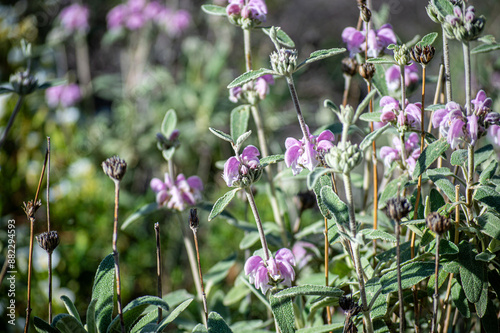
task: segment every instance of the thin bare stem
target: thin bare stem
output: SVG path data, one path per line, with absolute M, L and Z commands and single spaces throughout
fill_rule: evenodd
M 265 259 L 266 263 L 270 259 L 268 247 L 265 235 L 260 217 L 255 201 L 254 197 L 250 188 L 245 188 L 245 190 L 249 204 L 253 213 L 256 223 L 259 234 L 262 247 L 264 252 Z
M 375 139 L 372 143 L 372 153 L 373 175 L 373 183 L 374 187 L 373 190 L 373 229 L 376 230 L 378 226 L 378 174 L 377 165 L 376 148 L 376 144 Z M 371 114 L 373 111 L 373 102 L 370 98 L 369 105 L 369 110 Z M 372 88 L 371 79 L 368 82 L 368 93 L 370 93 Z M 374 132 L 374 123 L 370 121 L 370 132 Z M 376 239 L 373 243 L 374 251 L 374 255 L 376 255 Z
M 398 290 L 399 312 L 399 332 L 404 332 L 404 322 L 405 320 L 404 311 L 403 294 L 401 278 L 401 265 L 400 242 L 400 221 L 394 221 L 395 225 L 396 241 L 396 245 L 397 267 L 397 276 Z
M 294 104 L 301 130 L 303 134 L 305 140 L 310 141 L 306 124 L 304 118 L 302 114 L 300 105 L 294 83 L 292 75 L 291 74 L 287 76 L 286 77 L 286 78 L 290 93 Z
M 10 130 L 19 111 L 20 111 L 23 100 L 23 95 L 19 95 L 19 96 L 13 111 L 9 119 L 8 123 L 0 141 L 0 149 L 1 149 L 7 137 Z
M 246 71 L 250 71 L 252 69 L 252 65 L 251 46 L 251 30 L 249 29 L 243 29 L 244 37 L 244 41 L 245 59 Z
M 472 114 L 473 110 L 471 107 L 471 70 L 470 51 L 469 42 L 467 41 L 462 43 L 463 49 L 464 60 L 465 78 L 466 100 L 466 106 L 467 116 L 470 116 Z
M 325 277 L 325 286 L 329 286 L 329 252 L 328 231 L 328 221 L 326 217 L 324 219 L 324 255 Z M 327 324 L 331 324 L 332 320 L 331 316 L 330 307 L 328 306 L 326 307 L 327 317 Z
M 439 298 L 439 258 L 440 240 L 441 237 L 438 233 L 436 236 L 436 246 L 435 269 L 435 291 L 433 297 L 433 313 L 431 325 L 431 333 L 436 333 L 437 331 L 437 318 Z
M 342 105 L 345 107 L 347 104 L 350 87 L 352 79 L 352 76 L 347 74 L 344 74 L 344 85 L 343 100 Z
M 51 155 L 50 148 L 50 137 L 47 137 L 47 187 L 46 192 L 47 204 L 47 231 L 49 234 L 51 230 L 50 215 L 50 165 L 51 167 L 50 160 Z M 48 251 L 48 277 L 49 281 L 48 288 L 48 308 L 49 324 L 53 323 L 52 322 L 52 251 Z
M 162 270 L 161 249 L 160 234 L 160 230 L 159 221 L 154 224 L 156 242 L 157 276 L 157 296 L 161 298 L 162 298 L 163 295 L 162 290 Z M 157 323 L 161 323 L 160 322 L 162 318 L 162 308 L 158 306 L 158 316 Z
M 202 292 L 202 298 L 206 322 L 208 323 L 208 313 L 207 300 L 204 288 L 203 278 L 202 274 L 200 258 L 199 253 L 198 241 L 197 234 L 197 229 L 192 229 L 193 233 L 194 240 L 195 246 L 198 265 L 198 269 L 200 281 Z
M 119 255 L 117 247 L 118 225 L 118 215 L 119 199 L 120 181 L 114 179 L 115 187 L 115 198 L 114 219 L 114 223 L 112 243 L 113 249 L 113 255 L 115 263 L 115 271 L 117 287 L 117 302 L 118 312 L 120 320 L 121 328 L 122 333 L 125 333 L 125 327 L 122 308 L 121 289 L 121 284 L 119 264 Z
M 433 102 L 434 105 L 438 103 L 442 90 L 443 77 L 444 73 L 444 65 L 442 64 L 441 63 L 438 77 L 438 81 L 434 97 Z M 429 121 L 427 132 L 431 133 L 432 127 L 432 121 Z M 434 112 L 433 110 L 429 119 L 432 119 Z
M 444 25 L 442 29 L 443 41 L 443 55 L 445 71 L 445 76 L 446 98 L 446 102 L 448 102 L 452 101 L 452 89 L 451 76 L 450 65 L 449 46 L 448 39 L 445 34 Z

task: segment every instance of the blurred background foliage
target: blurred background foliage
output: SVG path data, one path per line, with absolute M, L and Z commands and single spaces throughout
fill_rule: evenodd
M 134 32 L 114 34 L 107 30 L 106 15 L 119 1 L 84 0 L 90 11 L 90 28 L 85 36 L 65 35 L 58 30 L 58 14 L 71 2 L 62 0 L 28 1 L 3 1 L 0 7 L 0 82 L 8 82 L 10 75 L 27 66 L 20 52 L 21 38 L 33 44 L 32 71 L 40 82 L 59 80 L 79 83 L 84 91 L 83 99 L 73 108 L 50 108 L 42 90 L 28 96 L 0 153 L 0 256 L 2 264 L 6 251 L 6 226 L 9 219 L 17 220 L 17 276 L 16 303 L 19 326 L 25 311 L 27 252 L 29 229 L 21 204 L 34 197 L 46 147 L 45 137 L 51 136 L 52 156 L 50 194 L 51 222 L 61 237 L 55 270 L 58 287 L 54 295 L 55 313 L 65 312 L 57 295 L 66 294 L 74 298 L 78 310 L 83 314 L 90 299 L 93 278 L 98 264 L 111 250 L 113 207 L 113 184 L 101 170 L 100 163 L 114 154 L 128 161 L 128 170 L 121 187 L 120 222 L 142 206 L 156 200 L 148 182 L 154 177 L 162 178 L 168 167 L 156 145 L 156 134 L 167 109 L 176 109 L 181 145 L 174 156 L 175 170 L 187 176 L 198 175 L 205 185 L 204 200 L 212 203 L 227 190 L 216 163 L 232 155 L 231 147 L 208 132 L 208 126 L 228 131 L 230 112 L 234 106 L 228 99 L 227 83 L 244 71 L 242 33 L 224 18 L 210 17 L 199 10 L 204 1 L 186 0 L 165 1 L 169 7 L 188 11 L 192 19 L 188 28 L 180 34 L 170 35 L 150 26 Z M 127 301 L 141 295 L 156 294 L 154 222 L 160 221 L 163 252 L 164 292 L 182 289 L 195 293 L 183 243 L 181 227 L 176 214 L 162 210 L 137 221 L 119 234 L 118 244 L 121 262 L 123 299 Z M 316 49 L 342 47 L 341 34 L 344 27 L 356 25 L 358 12 L 354 1 L 309 0 L 305 1 L 269 0 L 268 25 L 280 26 L 294 39 L 301 59 Z M 297 87 L 308 122 L 316 127 L 332 123 L 335 117 L 321 105 L 326 98 L 340 103 L 343 85 L 339 58 L 313 64 L 307 70 L 297 74 Z M 202 267 L 206 269 L 234 254 L 239 260 L 214 288 L 228 292 L 242 268 L 244 253 L 238 246 L 245 232 L 220 218 L 206 223 L 207 211 L 200 211 L 200 239 Z M 268 135 L 271 153 L 284 153 L 284 137 L 298 136 L 299 130 L 285 83 L 278 80 L 263 104 L 263 116 Z M 423 1 L 392 1 L 373 1 L 380 21 L 391 23 L 402 41 L 434 31 L 439 27 L 427 18 Z M 476 91 L 482 87 L 494 101 L 500 87 L 500 61 L 495 53 L 474 57 Z M 32 308 L 35 315 L 46 319 L 46 256 L 37 247 Z M 476 12 L 487 15 L 486 34 L 498 34 L 500 16 L 487 14 L 500 12 L 500 4 L 495 0 L 474 1 Z M 254 68 L 267 66 L 272 45 L 267 36 L 256 32 L 253 36 Z M 2 133 L 14 107 L 16 96 L 0 95 L 0 128 Z M 78 38 L 84 38 L 89 56 L 88 69 L 91 80 L 84 85 L 78 63 L 82 45 Z M 257 199 L 264 221 L 271 221 L 273 216 L 265 195 L 265 188 L 257 186 Z M 292 195 L 306 188 L 303 181 L 289 181 L 286 174 L 282 177 L 281 192 Z M 37 213 L 36 234 L 46 230 L 46 194 L 42 199 L 44 206 Z M 227 320 L 231 321 L 221 304 L 222 294 L 212 293 L 210 304 Z M 239 220 L 246 221 L 245 204 L 236 200 L 229 209 Z M 355 105 L 363 94 L 364 84 L 359 77 L 351 94 L 351 102 Z M 320 220 L 320 213 L 313 211 L 303 215 L 302 228 Z M 463 82 L 458 63 L 452 70 L 457 92 Z M 3 295 L 0 299 L 0 326 L 4 327 L 6 299 Z M 184 232 L 188 232 L 186 211 L 181 216 Z M 428 74 L 437 75 L 438 62 L 433 62 Z M 198 322 L 199 313 L 193 303 L 189 309 Z M 459 43 L 452 43 L 452 54 L 461 53 Z M 335 274 L 342 278 L 342 267 L 336 267 Z M 288 200 L 281 205 L 288 208 L 294 205 Z M 255 137 L 249 141 L 257 145 Z

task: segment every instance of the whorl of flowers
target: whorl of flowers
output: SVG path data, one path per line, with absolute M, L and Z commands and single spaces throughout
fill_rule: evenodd
M 408 126 L 412 128 L 419 129 L 421 126 L 421 103 L 410 103 L 406 100 L 405 112 L 402 111 L 399 104 L 399 101 L 389 96 L 385 96 L 380 100 L 381 114 L 381 122 L 385 124 L 390 122 L 402 127 L 403 126 Z
M 264 100 L 270 90 L 269 86 L 274 84 L 274 80 L 273 75 L 269 74 L 260 77 L 254 81 L 247 83 L 242 86 L 234 87 L 229 90 L 229 100 L 234 103 L 236 103 L 240 101 L 245 102 L 252 104 L 256 102 L 257 96 L 260 100 Z
M 240 25 L 245 28 L 258 25 L 266 21 L 267 12 L 267 8 L 266 4 L 264 0 L 228 0 L 228 6 L 226 7 L 226 11 L 227 15 L 231 22 L 237 25 Z
M 261 257 L 257 255 L 252 256 L 246 260 L 244 268 L 245 274 L 249 276 L 249 282 L 254 284 L 256 288 L 261 290 L 264 294 L 272 287 L 280 283 L 286 286 L 290 287 L 295 278 L 295 272 L 293 268 L 295 265 L 295 259 L 292 251 L 286 248 L 282 248 L 276 252 L 275 258 L 271 258 L 266 261 Z
M 419 138 L 419 134 L 412 132 L 405 143 L 405 154 L 407 157 L 405 161 L 409 172 L 413 173 L 417 160 L 420 155 Z M 395 162 L 401 162 L 401 141 L 398 137 L 394 137 L 392 142 L 392 146 L 385 146 L 380 149 L 380 156 L 384 161 L 385 166 L 389 167 Z
M 304 167 L 311 171 L 320 163 L 320 158 L 333 147 L 333 142 L 335 138 L 332 132 L 328 130 L 323 131 L 317 136 L 310 134 L 308 126 L 306 126 L 309 138 L 304 137 L 300 140 L 290 137 L 286 138 L 285 145 L 286 149 L 285 156 L 285 164 L 292 169 L 293 175 L 296 175 L 301 172 Z
M 484 28 L 485 22 L 485 18 L 482 16 L 476 18 L 474 6 L 455 6 L 452 14 L 446 16 L 443 26 L 444 26 L 444 30 L 448 38 L 455 38 L 461 42 L 474 40 L 478 38 Z
M 368 44 L 367 55 L 370 57 L 378 57 L 385 49 L 388 45 L 397 43 L 396 36 L 390 24 L 384 24 L 380 29 L 376 30 L 370 29 L 368 33 L 368 43 L 366 43 L 366 29 L 359 31 L 353 27 L 348 27 L 343 30 L 342 37 L 343 42 L 346 43 L 348 51 L 350 52 L 351 57 L 360 52 L 366 50 L 366 44 Z
M 224 171 L 222 176 L 228 187 L 247 187 L 259 180 L 262 173 L 260 165 L 260 161 L 258 157 L 260 154 L 259 149 L 252 145 L 249 145 L 243 149 L 242 153 L 229 158 L 224 165 Z
M 198 176 L 192 176 L 186 179 L 182 173 L 178 175 L 174 182 L 172 178 L 167 172 L 163 181 L 157 178 L 153 178 L 150 183 L 151 188 L 156 194 L 156 201 L 159 206 L 166 206 L 167 208 L 182 211 L 189 206 L 195 205 L 197 201 L 201 200 L 201 192 L 203 189 L 203 184 L 201 180 Z

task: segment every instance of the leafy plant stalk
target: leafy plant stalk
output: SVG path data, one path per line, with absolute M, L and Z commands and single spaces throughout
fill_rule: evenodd
M 449 45 L 444 26 L 442 26 L 443 44 L 443 56 L 445 71 L 445 78 L 446 98 L 446 102 L 448 102 L 452 101 L 452 88 L 451 77 L 450 64 Z
M 21 108 L 24 96 L 23 95 L 19 95 L 16 104 L 12 113 L 9 119 L 8 123 L 0 140 L 0 149 L 1 149 L 5 141 L 12 126 L 17 115 Z
M 437 318 L 439 298 L 439 257 L 440 241 L 441 237 L 438 233 L 436 236 L 436 246 L 435 269 L 435 291 L 433 297 L 433 313 L 431 325 L 431 333 L 433 333 L 437 332 Z
M 161 253 L 160 230 L 159 221 L 154 224 L 155 233 L 156 245 L 156 249 L 157 277 L 157 295 L 161 298 L 163 293 L 162 292 L 162 268 Z M 158 307 L 158 316 L 157 323 L 159 324 L 162 318 L 162 311 L 161 307 Z
M 50 183 L 50 137 L 47 137 L 47 186 L 46 190 L 47 208 L 47 231 L 49 234 L 51 230 L 50 215 Z M 49 251 L 48 254 L 48 310 L 49 324 L 53 323 L 52 322 L 52 282 L 52 251 Z
M 467 208 L 467 212 L 469 221 L 473 219 L 472 206 L 472 202 L 474 170 L 474 146 L 468 143 L 468 158 L 467 179 L 466 196 Z M 471 102 L 471 71 L 470 56 L 470 52 L 469 41 L 463 42 L 464 66 L 465 72 L 466 104 L 467 116 L 472 115 L 473 112 Z
M 266 264 L 269 259 L 270 260 L 268 247 L 265 235 L 260 217 L 255 201 L 254 197 L 250 188 L 245 188 L 245 192 L 247 197 L 248 202 L 250 206 L 255 219 L 261 243 L 264 253 Z
M 117 247 L 118 227 L 118 214 L 119 202 L 120 180 L 113 179 L 115 186 L 115 199 L 114 218 L 113 237 L 112 239 L 113 255 L 115 263 L 115 269 L 117 293 L 117 303 L 119 318 L 120 318 L 121 332 L 125 333 L 125 327 L 123 315 L 123 310 L 121 296 L 121 284 L 119 264 L 119 255 Z

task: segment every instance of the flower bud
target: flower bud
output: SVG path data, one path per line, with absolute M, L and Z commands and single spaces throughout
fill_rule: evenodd
M 45 250 L 49 254 L 53 252 L 56 248 L 59 245 L 60 241 L 57 231 L 52 231 L 48 232 L 45 232 L 35 237 L 40 247 Z
M 349 140 L 344 144 L 340 143 L 336 146 L 332 147 L 329 152 L 325 156 L 325 161 L 328 166 L 332 168 L 334 172 L 346 174 L 353 170 L 362 160 L 362 153 L 360 149 L 357 145 L 353 145 Z
M 395 221 L 400 222 L 402 218 L 406 217 L 412 208 L 411 204 L 406 198 L 397 196 L 389 199 L 386 204 L 385 210 L 385 214 L 391 219 Z
M 406 45 L 396 45 L 394 49 L 394 58 L 396 62 L 399 66 L 404 66 L 409 65 L 410 58 L 408 49 Z
M 31 75 L 26 71 L 24 72 L 19 72 L 15 74 L 10 77 L 10 82 L 15 92 L 20 95 L 27 95 L 35 91 L 38 86 L 38 81 L 35 77 Z
M 364 63 L 359 66 L 359 72 L 362 77 L 366 80 L 370 80 L 373 78 L 375 71 L 375 65 L 371 63 Z
M 38 202 L 33 202 L 32 200 L 27 202 L 23 202 L 24 207 L 23 208 L 26 214 L 29 219 L 34 219 L 36 211 L 42 206 L 41 200 L 36 201 Z
M 363 21 L 367 23 L 370 22 L 371 16 L 372 14 L 369 8 L 364 4 L 363 3 L 360 7 L 360 15 Z
M 347 57 L 342 60 L 342 69 L 343 73 L 350 76 L 354 76 L 356 74 L 358 66 L 358 64 L 356 60 L 353 58 Z
M 105 174 L 115 181 L 121 181 L 126 172 L 127 165 L 125 161 L 117 156 L 112 156 L 114 157 L 109 158 L 103 162 L 102 163 L 102 167 Z
M 450 228 L 450 221 L 448 217 L 443 216 L 436 212 L 433 212 L 427 216 L 426 219 L 426 224 L 429 229 L 435 233 L 441 236 L 442 235 Z
M 419 63 L 424 66 L 428 64 L 432 59 L 435 53 L 435 49 L 433 46 L 429 45 L 422 47 L 418 45 L 417 45 L 410 50 L 410 55 L 413 60 L 418 63 Z
M 272 69 L 279 74 L 285 76 L 291 75 L 295 71 L 297 63 L 297 52 L 296 50 L 281 48 L 279 51 L 271 53 L 270 57 Z
M 197 210 L 196 208 L 192 208 L 191 210 L 190 208 L 189 224 L 190 228 L 194 231 L 198 231 L 197 230 L 199 226 L 199 219 L 197 214 Z

